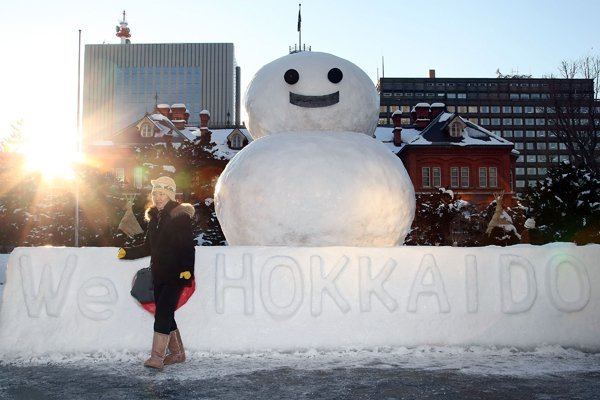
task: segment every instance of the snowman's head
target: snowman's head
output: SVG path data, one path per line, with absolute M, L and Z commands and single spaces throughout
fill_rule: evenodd
M 245 98 L 245 105 L 248 117 L 248 128 L 254 139 L 277 133 L 307 131 L 350 131 L 364 133 L 371 136 L 377 125 L 379 110 L 379 100 L 374 84 L 362 70 L 349 61 L 326 53 L 314 52 L 299 52 L 282 57 L 262 67 L 256 74 L 248 86 Z

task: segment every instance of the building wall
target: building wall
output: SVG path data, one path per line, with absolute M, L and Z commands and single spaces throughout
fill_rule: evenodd
M 569 154 L 565 146 L 559 143 L 552 133 L 554 115 L 551 99 L 557 93 L 568 95 L 594 96 L 592 79 L 546 79 L 522 77 L 492 78 L 432 78 L 381 78 L 378 86 L 380 94 L 380 126 L 392 126 L 391 116 L 394 111 L 401 110 L 404 123 L 408 123 L 412 106 L 420 102 L 441 102 L 446 104 L 449 112 L 456 112 L 461 116 L 515 143 L 515 149 L 521 153 L 516 162 L 516 192 L 520 191 L 546 176 L 547 168 L 569 159 Z
M 452 146 L 414 146 L 403 151 L 400 156 L 411 178 L 417 194 L 437 191 L 439 187 L 447 188 L 452 190 L 463 199 L 477 205 L 486 205 L 494 199 L 493 194 L 502 191 L 509 197 L 514 194 L 513 157 L 507 149 L 498 146 L 483 148 L 479 148 Z M 490 167 L 495 167 L 497 172 L 497 184 L 493 187 L 488 184 L 481 186 L 479 180 L 479 167 L 484 167 L 488 172 Z M 422 167 L 429 168 L 437 167 L 441 171 L 439 184 L 431 182 L 429 186 L 423 185 L 422 172 Z M 460 181 L 460 170 L 463 166 L 469 169 L 469 186 L 462 185 Z M 456 187 L 452 185 L 450 171 L 452 167 L 459 167 L 459 183 Z
M 238 114 L 235 106 L 240 103 L 234 98 L 239 95 L 236 85 L 236 66 L 233 43 L 188 43 L 166 44 L 116 44 L 86 45 L 84 61 L 83 108 L 83 131 L 84 141 L 109 139 L 114 133 L 130 124 L 146 112 L 151 112 L 156 104 L 164 103 L 169 104 L 184 103 L 190 112 L 190 124 L 198 125 L 199 112 L 203 109 L 210 109 L 213 126 L 225 125 L 236 122 L 234 119 Z

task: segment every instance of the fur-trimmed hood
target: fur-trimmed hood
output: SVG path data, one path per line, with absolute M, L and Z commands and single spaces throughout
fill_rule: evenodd
M 191 218 L 195 215 L 195 208 L 189 203 L 185 203 L 179 204 L 170 200 L 165 206 L 164 210 L 167 211 L 172 218 L 182 215 L 187 215 Z M 147 221 L 158 216 L 158 209 L 154 206 L 147 209 L 145 213 L 145 217 L 146 221 Z

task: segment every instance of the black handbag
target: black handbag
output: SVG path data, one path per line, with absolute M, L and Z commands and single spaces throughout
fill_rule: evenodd
M 146 267 L 148 268 L 143 268 L 138 271 L 137 272 L 133 279 L 132 286 L 130 293 L 138 302 L 143 303 L 147 303 L 154 302 L 153 281 L 152 273 L 150 267 Z

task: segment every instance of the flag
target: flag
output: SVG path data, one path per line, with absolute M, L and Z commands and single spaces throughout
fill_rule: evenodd
M 298 19 L 298 24 L 297 29 L 299 33 L 301 29 L 301 12 L 299 8 Z

